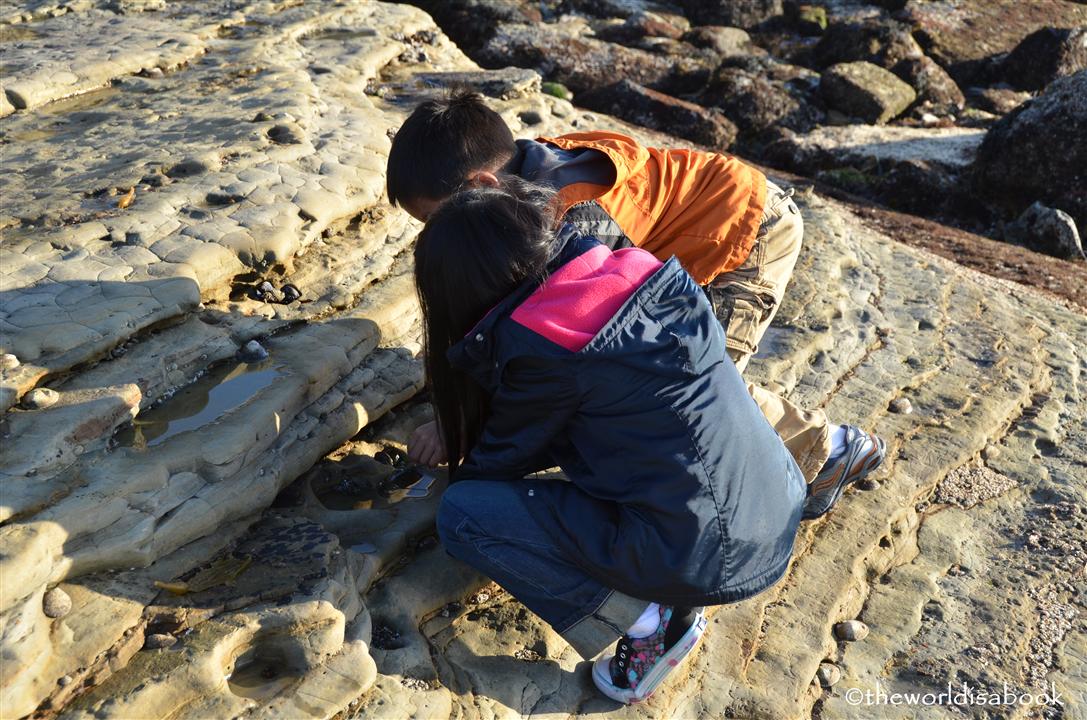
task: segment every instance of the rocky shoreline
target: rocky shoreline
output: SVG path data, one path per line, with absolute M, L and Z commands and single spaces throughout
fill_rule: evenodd
M 850 493 L 832 517 L 803 528 L 790 572 L 771 592 L 714 613 L 709 638 L 688 672 L 645 707 L 619 709 L 596 694 L 574 652 L 512 599 L 445 555 L 432 534 L 443 475 L 400 482 L 395 457 L 411 429 L 427 417 L 409 249 L 419 225 L 381 201 L 389 136 L 418 100 L 460 82 L 479 87 L 520 136 L 547 135 L 608 126 L 661 145 L 687 142 L 570 102 L 531 66 L 483 70 L 469 56 L 540 31 L 602 53 L 614 72 L 647 37 L 687 58 L 632 68 L 623 91 L 642 97 L 638 118 L 647 125 L 670 100 L 654 79 L 770 87 L 764 97 L 815 81 L 815 72 L 785 52 L 804 19 L 800 15 L 740 32 L 671 31 L 610 1 L 610 21 L 584 38 L 584 17 L 551 29 L 518 3 L 478 2 L 472 18 L 499 28 L 456 46 L 457 24 L 410 6 L 379 2 L 30 0 L 0 3 L 2 200 L 0 204 L 0 399 L 3 403 L 0 517 L 0 714 L 4 717 L 507 717 L 538 713 L 627 717 L 866 718 L 875 711 L 848 702 L 847 689 L 931 690 L 952 682 L 1027 692 L 1051 684 L 1064 694 L 1064 709 L 1039 703 L 998 717 L 1075 717 L 1087 709 L 1087 539 L 1086 320 L 1082 311 L 895 241 L 895 215 L 801 191 L 808 249 L 750 376 L 801 402 L 873 427 L 890 440 L 892 458 L 870 491 Z M 695 98 L 680 106 L 700 133 L 723 133 L 751 152 L 767 137 Z M 958 73 L 984 73 L 969 40 L 926 45 L 924 55 Z M 905 122 L 855 131 L 948 135 L 980 157 L 984 126 L 941 129 Z M 1082 70 L 991 126 L 1016 133 L 1079 77 Z M 811 127 L 792 140 L 817 155 L 843 126 Z M 694 41 L 746 59 L 706 74 Z M 880 717 L 914 717 L 912 708 L 880 708 Z M 993 718 L 986 708 L 933 712 Z M 1021 36 L 987 52 L 1013 55 Z M 837 17 L 861 3 L 826 3 Z M 805 113 L 823 102 L 796 102 Z

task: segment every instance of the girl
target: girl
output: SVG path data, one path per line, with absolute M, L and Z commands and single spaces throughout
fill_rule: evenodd
M 643 701 L 698 644 L 707 624 L 701 606 L 734 602 L 765 590 L 785 573 L 805 497 L 805 480 L 780 439 L 759 410 L 726 352 L 723 332 L 702 290 L 674 259 L 662 264 L 647 252 L 634 248 L 612 251 L 566 226 L 554 232 L 551 197 L 543 190 L 509 178 L 501 188 L 473 188 L 455 194 L 430 217 L 415 247 L 416 281 L 424 316 L 427 370 L 452 477 L 437 516 L 438 532 L 448 552 L 488 575 L 549 624 L 587 659 L 617 640 L 614 651 L 593 664 L 593 681 L 604 694 L 625 704 Z M 570 482 L 532 477 L 534 472 L 560 466 Z

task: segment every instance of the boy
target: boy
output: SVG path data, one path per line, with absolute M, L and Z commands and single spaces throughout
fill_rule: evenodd
M 704 286 L 726 331 L 727 350 L 742 373 L 776 313 L 799 254 L 803 233 L 802 218 L 789 193 L 769 182 L 761 172 L 728 155 L 684 149 L 645 148 L 629 137 L 608 131 L 582 132 L 559 137 L 515 141 L 506 123 L 474 91 L 455 90 L 443 98 L 422 102 L 405 122 L 394 138 L 388 161 L 387 186 L 389 200 L 423 222 L 457 189 L 468 184 L 498 186 L 498 174 L 509 173 L 555 189 L 564 220 L 613 248 L 639 246 L 665 261 L 674 254 L 697 282 Z M 748 389 L 810 482 L 803 516 L 808 520 L 826 514 L 847 487 L 880 466 L 885 452 L 884 441 L 853 426 L 830 426 L 822 410 L 805 411 L 769 391 L 749 384 Z M 433 465 L 445 460 L 436 426 L 428 423 L 412 436 L 412 455 L 419 461 Z

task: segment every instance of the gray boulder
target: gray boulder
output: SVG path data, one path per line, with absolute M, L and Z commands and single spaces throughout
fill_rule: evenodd
M 749 28 L 775 16 L 783 15 L 783 0 L 680 0 L 679 4 L 683 9 L 686 16 L 696 25 L 722 25 Z
M 889 71 L 871 63 L 864 61 L 838 64 L 827 69 L 821 77 L 820 90 L 824 99 L 829 106 L 847 115 L 859 118 L 870 124 L 882 124 L 904 112 L 915 100 L 917 96 L 913 88 Z
M 1073 28 L 1043 28 L 1024 38 L 1004 60 L 1002 66 L 1004 77 L 1010 84 L 1022 90 L 1041 90 L 1054 80 L 1087 68 L 1087 27 Z
M 1039 202 L 1035 202 L 1014 222 L 1005 227 L 1005 239 L 1056 257 L 1067 259 L 1078 259 L 1087 257 L 1084 253 L 1078 228 L 1072 217 L 1064 211 L 1046 206 Z
M 974 166 L 974 176 L 978 195 L 999 208 L 1004 217 L 1013 218 L 1036 200 L 1069 213 L 1080 228 L 1087 227 L 1087 139 L 1087 69 L 1052 83 L 1043 94 L 1015 108 L 990 128 L 979 150 Z

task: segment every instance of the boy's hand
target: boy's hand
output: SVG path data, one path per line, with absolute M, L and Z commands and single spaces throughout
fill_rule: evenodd
M 436 421 L 431 421 L 420 426 L 413 432 L 409 440 L 408 447 L 409 458 L 415 463 L 433 467 L 447 462 L 447 455 L 441 435 Z

